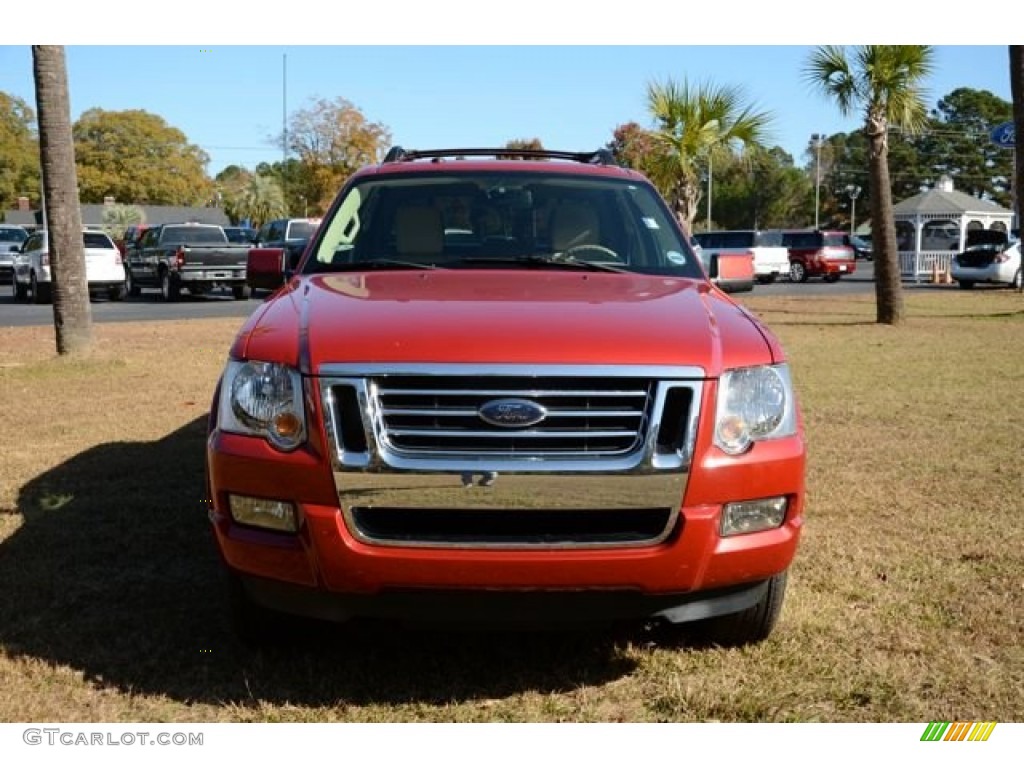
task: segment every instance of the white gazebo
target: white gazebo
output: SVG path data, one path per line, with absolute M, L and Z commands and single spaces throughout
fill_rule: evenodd
M 1012 220 L 1012 212 L 988 200 L 977 198 L 955 190 L 951 178 L 943 176 L 934 188 L 904 200 L 894 206 L 894 214 L 901 271 L 903 277 L 915 280 L 931 275 L 936 266 L 941 273 L 950 268 L 952 257 L 964 250 L 967 231 L 974 229 L 993 229 L 1009 232 Z

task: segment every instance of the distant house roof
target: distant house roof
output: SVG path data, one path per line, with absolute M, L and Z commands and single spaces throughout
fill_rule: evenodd
M 139 205 L 144 214 L 144 224 L 155 225 L 188 221 L 225 226 L 230 225 L 230 220 L 221 208 L 205 207 L 165 206 L 154 205 Z M 42 213 L 38 210 L 23 211 L 19 210 L 7 210 L 3 221 L 8 224 L 31 227 L 42 226 Z M 101 227 L 103 223 L 103 212 L 106 206 L 102 204 L 82 204 L 81 209 L 83 227 Z
M 952 183 L 944 179 L 934 188 L 899 202 L 894 207 L 894 215 L 911 216 L 934 214 L 942 214 L 959 216 L 966 214 L 999 214 L 1012 215 L 1011 211 L 991 201 L 974 197 L 952 188 Z

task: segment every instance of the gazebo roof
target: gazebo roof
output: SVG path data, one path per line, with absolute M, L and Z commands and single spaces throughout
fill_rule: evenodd
M 1013 216 L 1011 211 L 991 201 L 978 198 L 953 189 L 951 182 L 943 184 L 941 180 L 937 187 L 904 200 L 895 205 L 893 210 L 895 215 L 910 216 L 933 214 L 960 215 L 972 213 L 979 214 Z

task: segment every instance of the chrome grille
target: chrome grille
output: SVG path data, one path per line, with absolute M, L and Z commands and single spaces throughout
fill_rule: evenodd
M 635 451 L 642 442 L 655 385 L 650 379 L 610 379 L 549 377 L 461 377 L 455 381 L 442 377 L 398 376 L 374 380 L 370 390 L 380 417 L 382 443 L 399 453 L 517 457 L 522 456 L 613 456 Z M 478 411 L 489 402 L 507 399 L 523 400 L 544 408 L 546 415 L 540 423 L 526 428 L 495 426 L 481 419 Z
M 326 429 L 336 471 L 380 473 L 388 470 L 438 472 L 483 470 L 510 472 L 672 472 L 685 470 L 692 455 L 703 384 L 703 370 L 696 367 L 490 364 L 481 367 L 464 364 L 346 364 L 325 364 L 318 372 Z M 511 399 L 517 412 L 510 425 L 501 411 Z

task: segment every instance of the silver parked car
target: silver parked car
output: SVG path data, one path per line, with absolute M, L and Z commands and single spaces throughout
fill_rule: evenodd
M 978 283 L 1001 284 L 1019 288 L 1023 278 L 1020 240 L 1011 240 L 1006 232 L 998 230 L 970 230 L 967 234 L 967 249 L 953 258 L 951 268 L 951 275 L 961 289 L 971 289 Z
M 8 225 L 0 225 L 0 284 L 13 280 L 14 263 L 16 254 L 21 248 L 22 243 L 28 238 L 28 232 L 20 226 Z

